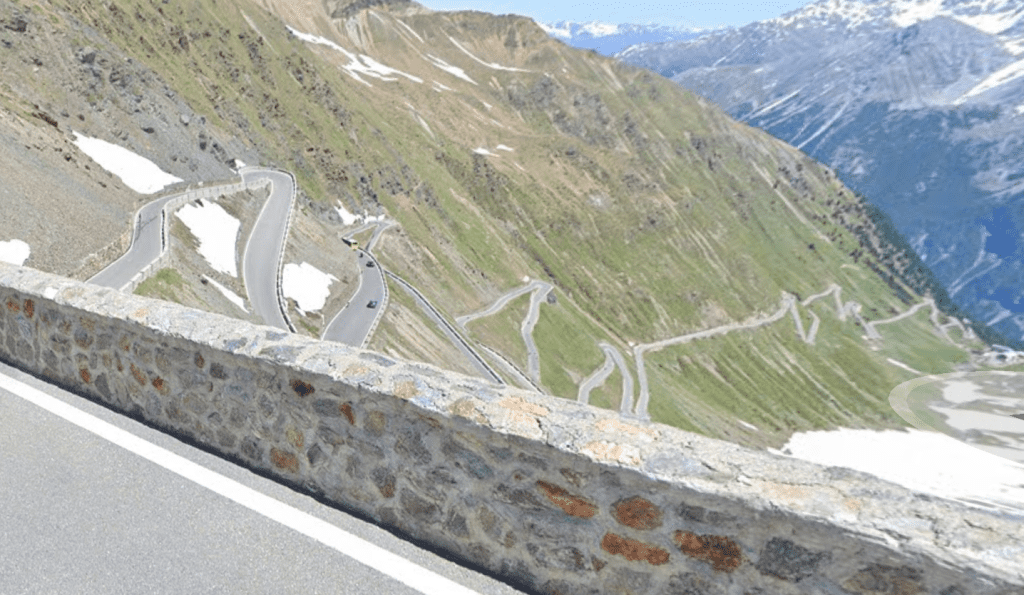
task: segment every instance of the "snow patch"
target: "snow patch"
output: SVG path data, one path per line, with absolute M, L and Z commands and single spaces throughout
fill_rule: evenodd
M 407 30 L 407 31 L 418 39 L 421 43 L 425 43 L 422 37 L 417 33 L 409 26 L 405 23 L 399 19 L 394 19 L 397 23 Z
M 0 241 L 0 261 L 22 267 L 29 257 L 31 251 L 29 245 L 21 240 L 13 239 L 9 241 Z
M 304 262 L 300 265 L 290 263 L 284 266 L 282 281 L 283 296 L 296 300 L 298 309 L 303 315 L 307 312 L 319 311 L 323 308 L 330 293 L 329 286 L 338 279 L 332 275 L 323 272 L 308 263 Z
M 183 180 L 166 172 L 153 162 L 127 149 L 100 139 L 88 137 L 72 130 L 75 139 L 74 143 L 78 148 L 104 169 L 120 178 L 125 185 L 140 194 L 153 194 L 172 184 Z
M 553 26 L 538 22 L 537 25 L 548 34 L 566 39 L 571 39 L 573 35 L 567 23 L 564 28 L 557 28 Z
M 891 358 L 887 358 L 887 361 L 891 364 L 914 374 L 922 375 L 922 373 L 910 367 L 904 363 L 897 360 Z
M 433 84 L 433 89 L 438 92 L 446 91 L 450 91 L 454 90 L 436 81 L 434 81 Z
M 956 20 L 988 34 L 993 35 L 999 34 L 1017 23 L 1023 15 L 1020 11 L 990 12 L 987 15 L 984 11 L 976 15 L 952 15 Z
M 992 73 L 988 77 L 965 94 L 954 101 L 954 105 L 959 105 L 965 102 L 967 98 L 981 94 L 993 88 L 997 87 L 1024 76 L 1024 59 L 1012 63 Z
M 236 251 L 236 242 L 240 227 L 240 221 L 225 211 L 219 204 L 199 199 L 196 204 L 186 204 L 178 210 L 177 215 L 199 241 L 198 251 L 207 261 L 214 270 L 237 278 Z
M 477 83 L 467 75 L 463 69 L 451 65 L 441 59 L 427 53 L 426 57 L 434 66 L 468 82 L 476 85 Z
M 515 72 L 531 72 L 527 70 L 511 67 L 507 67 L 499 64 L 486 62 L 477 57 L 468 50 L 452 37 L 448 36 L 449 39 L 455 46 L 472 59 L 477 62 L 492 69 Z
M 328 47 L 343 54 L 349 59 L 349 63 L 341 68 L 356 80 L 368 86 L 372 86 L 358 75 L 362 74 L 388 82 L 398 81 L 390 75 L 400 75 L 414 82 L 422 84 L 423 80 L 415 76 L 387 66 L 366 55 L 352 53 L 336 43 L 330 40 L 320 36 L 300 32 L 288 26 L 288 30 L 302 41 Z
M 343 225 L 347 226 L 352 225 L 361 217 L 348 212 L 339 200 L 335 209 L 339 215 L 342 221 Z
M 483 147 L 479 147 L 475 149 L 474 148 L 473 152 L 479 154 L 489 156 L 497 156 L 497 154 L 491 152 L 485 148 Z
M 500 144 L 496 146 L 496 150 L 501 150 L 510 152 L 514 151 L 514 149 L 503 144 Z
M 619 26 L 600 22 L 594 21 L 583 24 L 580 28 L 581 31 L 588 33 L 594 37 L 600 37 L 618 34 L 620 30 Z
M 943 0 L 920 0 L 916 1 L 906 2 L 896 6 L 897 12 L 890 17 L 891 21 L 898 26 L 903 27 L 907 27 L 922 21 L 926 21 L 941 15 L 943 6 Z
M 1018 115 L 1024 114 L 1024 104 L 1022 104 L 1015 107 L 1015 113 Z
M 244 305 L 243 299 L 231 290 L 209 277 L 204 275 L 202 278 L 206 280 L 211 285 L 221 293 L 226 298 L 242 310 L 248 313 L 249 311 Z
M 944 434 L 910 429 L 906 432 L 889 430 L 883 432 L 844 429 L 832 432 L 809 432 L 794 434 L 781 451 L 768 449 L 776 454 L 786 454 L 823 465 L 846 467 L 872 474 L 910 489 L 976 506 L 978 501 L 1024 510 L 1024 466 L 961 442 Z
M 755 425 L 749 423 L 742 420 L 737 420 L 743 426 L 756 431 L 760 431 L 759 430 Z

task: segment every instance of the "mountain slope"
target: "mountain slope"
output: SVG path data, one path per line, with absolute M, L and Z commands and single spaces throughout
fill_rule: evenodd
M 660 43 L 672 41 L 693 39 L 699 36 L 703 30 L 689 28 L 658 25 L 621 24 L 615 25 L 598 22 L 579 23 L 568 21 L 561 21 L 553 23 L 537 23 L 540 27 L 553 37 L 561 40 L 573 47 L 594 50 L 603 55 L 611 55 L 634 45 L 646 43 Z
M 828 169 L 757 129 L 735 122 L 718 108 L 648 72 L 557 42 L 529 19 L 469 12 L 438 14 L 408 2 L 351 4 L 268 0 L 199 0 L 177 5 L 121 0 L 98 6 L 64 3 L 33 5 L 27 29 L 51 27 L 63 35 L 62 51 L 72 57 L 86 44 L 106 43 L 145 73 L 134 90 L 143 100 L 173 96 L 218 136 L 185 154 L 222 167 L 236 159 L 293 170 L 303 191 L 294 226 L 308 232 L 290 239 L 293 254 L 339 244 L 344 227 L 336 209 L 383 214 L 399 223 L 384 233 L 374 251 L 383 265 L 417 287 L 449 320 L 481 310 L 530 277 L 552 285 L 550 296 L 532 296 L 535 306 L 512 302 L 503 314 L 466 325 L 470 340 L 497 352 L 520 370 L 539 369 L 540 386 L 557 397 L 576 398 L 579 384 L 605 362 L 604 344 L 627 356 L 625 370 L 614 373 L 621 383 L 646 380 L 650 400 L 637 415 L 745 444 L 778 447 L 795 431 L 833 427 L 904 427 L 887 402 L 888 391 L 912 375 L 889 359 L 925 372 L 948 372 L 969 359 L 958 330 L 945 337 L 923 313 L 880 328 L 884 341 L 873 337 L 856 317 L 811 297 L 837 284 L 866 321 L 890 318 L 930 295 L 943 302 L 942 292 L 903 241 Z M 460 369 L 469 368 L 455 349 L 431 346 L 442 338 L 395 285 L 396 310 L 389 310 L 370 348 Z M 751 330 L 715 331 L 700 339 L 646 353 L 642 371 L 632 349 L 689 334 L 745 326 Z M 621 387 L 606 382 L 590 395 L 593 404 L 622 409 Z M 531 333 L 539 358 L 534 367 L 522 336 L 524 311 L 537 315 Z M 164 152 L 154 149 L 150 156 L 169 171 L 190 175 Z M 167 136 L 191 134 L 193 129 L 169 117 Z M 15 96 L 29 103 L 42 91 L 25 82 Z M 83 73 L 54 73 L 65 89 Z M 54 116 L 63 135 L 76 117 Z M 92 106 L 89 118 L 112 111 Z M 182 283 L 200 282 L 189 270 Z
M 829 0 L 815 3 L 782 17 L 689 42 L 631 47 L 618 55 L 627 62 L 652 69 L 714 101 L 733 116 L 769 132 L 833 167 L 843 181 L 886 211 L 957 302 L 981 322 L 991 324 L 1017 346 L 1024 340 L 1024 285 L 1019 237 L 1024 230 L 1019 204 L 1024 190 L 1024 157 L 1020 139 L 1024 129 L 1024 5 L 1017 0 L 992 3 L 968 1 L 919 4 L 894 0 L 871 2 Z

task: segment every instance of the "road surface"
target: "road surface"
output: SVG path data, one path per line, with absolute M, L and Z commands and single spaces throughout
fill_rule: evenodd
M 254 312 L 264 320 L 267 325 L 294 332 L 294 328 L 286 318 L 283 298 L 279 291 L 281 264 L 295 192 L 294 181 L 290 174 L 281 171 L 250 168 L 241 170 L 243 181 L 248 182 L 260 179 L 269 179 L 271 183 L 271 192 L 253 228 L 243 253 L 243 276 L 248 298 Z
M 357 261 L 360 267 L 360 284 L 350 301 L 329 323 L 322 336 L 323 340 L 339 342 L 358 347 L 362 347 L 377 317 L 383 314 L 385 289 L 384 272 L 370 253 L 359 248 Z M 369 308 L 368 303 L 372 300 L 378 302 L 375 308 Z M 367 262 L 373 262 L 376 266 L 366 267 Z
M 589 403 L 589 394 L 595 387 L 604 383 L 615 367 L 619 369 L 622 379 L 622 395 L 620 403 L 631 402 L 633 393 L 633 379 L 626 365 L 624 357 L 618 349 L 606 342 L 600 342 L 599 346 L 605 354 L 605 361 L 602 366 L 580 384 L 577 400 L 584 403 Z
M 164 222 L 163 208 L 169 202 L 186 193 L 180 193 L 159 198 L 141 207 L 133 221 L 134 226 L 132 243 L 127 252 L 90 279 L 90 283 L 120 290 L 127 286 L 134 276 L 159 257 L 163 252 L 165 239 L 163 230 Z
M 0 434 L 0 500 L 3 512 L 0 518 L 0 588 L 5 595 L 37 593 L 298 593 L 431 595 L 513 595 L 521 593 L 510 586 L 423 550 L 364 520 L 352 516 L 111 411 L 0 364 L 0 416 L 6 428 Z

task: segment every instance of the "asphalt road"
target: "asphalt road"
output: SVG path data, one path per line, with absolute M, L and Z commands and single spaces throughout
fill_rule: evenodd
M 7 595 L 46 593 L 77 594 L 284 593 L 498 595 L 520 594 L 512 587 L 441 558 L 370 524 L 71 394 L 0 364 L 0 454 L 0 591 Z
M 184 194 L 180 193 L 157 199 L 143 206 L 138 212 L 134 220 L 133 241 L 128 251 L 89 280 L 93 284 L 114 288 L 119 290 L 126 286 L 136 274 L 159 257 L 162 251 L 162 209 L 166 203 Z
M 357 261 L 360 267 L 360 285 L 356 292 L 345 307 L 329 323 L 322 336 L 323 340 L 339 342 L 358 347 L 362 346 L 377 316 L 382 314 L 385 281 L 383 271 L 370 254 L 361 249 L 357 251 L 360 256 Z M 373 300 L 378 302 L 375 308 L 369 308 L 368 303 Z M 374 262 L 375 267 L 367 267 L 366 262 Z
M 269 178 L 271 182 L 271 192 L 254 226 L 243 252 L 243 276 L 249 301 L 254 311 L 268 325 L 287 330 L 291 330 L 284 317 L 278 297 L 278 283 L 280 263 L 287 235 L 289 218 L 295 189 L 293 179 L 289 174 L 280 171 L 255 169 L 242 170 L 242 178 L 246 182 L 258 179 Z

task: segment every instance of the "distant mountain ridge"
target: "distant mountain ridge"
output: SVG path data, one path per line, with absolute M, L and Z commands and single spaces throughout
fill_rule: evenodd
M 885 210 L 953 297 L 975 317 L 1020 343 L 1024 338 L 1024 252 L 1020 247 L 1024 224 L 1024 7 L 1022 0 L 939 2 L 822 0 L 778 18 L 704 36 L 696 40 L 632 46 L 616 55 L 620 59 L 658 72 L 717 103 L 731 115 L 763 129 L 833 167 L 843 181 Z
M 612 55 L 630 46 L 645 43 L 656 43 L 695 39 L 709 30 L 652 24 L 647 25 L 635 24 L 611 24 L 595 21 L 580 23 L 569 21 L 560 21 L 553 23 L 537 23 L 541 28 L 551 36 L 561 40 L 571 46 L 583 49 L 592 49 L 604 55 Z

